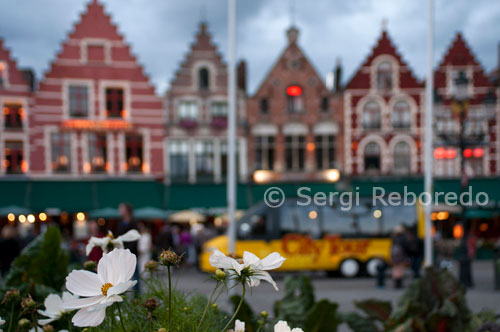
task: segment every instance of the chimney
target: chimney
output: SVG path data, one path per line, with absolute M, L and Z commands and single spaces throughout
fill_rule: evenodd
M 246 61 L 241 59 L 237 66 L 237 84 L 238 90 L 239 90 L 243 91 L 246 95 L 247 80 L 246 79 Z
M 341 81 L 342 77 L 341 78 L 342 72 L 341 58 L 337 58 L 336 63 L 334 77 L 334 92 L 340 92 L 342 89 L 341 85 Z

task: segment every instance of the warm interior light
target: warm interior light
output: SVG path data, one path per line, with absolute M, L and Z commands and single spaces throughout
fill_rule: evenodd
M 470 158 L 472 155 L 473 154 L 472 149 L 468 148 L 466 149 L 464 149 L 463 154 L 464 157 L 466 158 Z
M 457 153 L 456 150 L 452 149 L 447 149 L 445 153 L 445 158 L 448 159 L 453 159 L 455 158 Z
M 309 217 L 311 220 L 315 220 L 317 217 L 318 213 L 315 211 L 313 210 L 309 212 Z
M 19 216 L 18 218 L 20 223 L 25 223 L 26 221 L 26 216 L 24 215 L 19 215 Z
M 487 223 L 482 223 L 479 228 L 480 231 L 482 232 L 486 232 L 488 230 L 489 226 Z
M 293 86 L 289 86 L 286 90 L 287 95 L 292 96 L 300 96 L 302 93 L 302 88 L 300 86 L 292 85 Z
M 325 177 L 327 181 L 332 182 L 337 182 L 340 178 L 340 173 L 338 169 L 330 169 L 326 171 L 325 172 Z
M 11 222 L 15 221 L 15 215 L 13 213 L 9 213 L 7 217 L 9 219 L 7 220 Z
M 381 218 L 382 214 L 382 211 L 378 209 L 373 212 L 373 217 L 377 219 Z
M 78 221 L 82 221 L 85 220 L 85 214 L 82 212 L 78 212 L 76 215 L 76 217 Z
M 39 218 L 41 222 L 42 220 L 42 222 L 47 220 L 47 214 L 43 212 L 41 212 L 40 214 L 39 212 Z
M 34 223 L 35 221 L 35 216 L 33 214 L 29 214 L 27 217 L 27 221 L 30 223 Z
M 271 181 L 273 178 L 273 172 L 268 170 L 258 170 L 254 172 L 253 178 L 256 183 L 263 183 Z
M 99 218 L 97 221 L 97 222 L 99 226 L 104 226 L 105 224 L 105 219 L 103 218 Z
M 438 213 L 437 214 L 437 220 L 441 220 L 440 221 L 448 219 L 449 216 L 449 212 L 443 211 Z
M 457 239 L 462 238 L 464 233 L 463 228 L 463 226 L 459 224 L 458 224 L 454 226 L 453 231 L 453 235 L 455 239 Z
M 307 143 L 306 147 L 308 151 L 314 151 L 315 149 L 315 144 L 311 142 Z
M 481 148 L 475 148 L 473 151 L 473 155 L 475 158 L 479 158 L 483 157 L 484 153 L 484 150 Z

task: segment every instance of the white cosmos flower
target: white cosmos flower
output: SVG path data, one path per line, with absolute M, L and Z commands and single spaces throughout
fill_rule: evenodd
M 127 249 L 116 249 L 107 254 L 104 254 L 97 266 L 97 274 L 95 273 L 83 270 L 74 270 L 66 277 L 66 288 L 75 295 L 83 297 L 79 299 L 71 299 L 63 303 L 64 309 L 80 309 L 73 317 L 72 321 L 75 326 L 82 327 L 97 326 L 101 324 L 105 317 L 106 308 L 116 302 L 120 302 L 124 299 L 118 294 L 124 293 L 135 285 L 137 281 L 130 280 L 132 277 L 136 268 L 136 256 Z
M 267 271 L 279 268 L 286 259 L 276 252 L 272 253 L 263 259 L 262 260 L 252 253 L 245 251 L 243 255 L 243 259 L 239 261 L 233 258 L 227 256 L 217 249 L 211 254 L 209 261 L 211 265 L 219 269 L 223 269 L 238 278 L 245 278 L 247 283 L 251 287 L 255 287 L 259 285 L 261 280 L 271 283 L 276 290 L 278 290 L 278 288 L 271 276 Z
M 287 322 L 283 321 L 279 321 L 274 327 L 274 332 L 303 332 L 303 330 L 299 328 L 296 328 L 292 329 L 288 326 Z
M 37 321 L 41 325 L 45 325 L 49 324 L 54 321 L 60 319 L 63 314 L 72 311 L 67 309 L 63 308 L 63 302 L 68 302 L 66 301 L 76 298 L 68 292 L 63 292 L 62 298 L 56 294 L 51 294 L 44 299 L 45 310 L 38 310 L 38 314 L 48 317 L 47 319 L 41 319 Z
M 236 320 L 235 323 L 235 327 L 234 332 L 244 332 L 245 330 L 245 323 L 239 320 Z
M 4 320 L 0 317 L 0 326 L 4 325 L 6 321 Z M 4 331 L 1 329 L 0 329 L 0 332 Z
M 100 238 L 96 237 L 91 237 L 86 247 L 86 255 L 88 256 L 94 247 L 99 247 L 106 253 L 111 250 L 116 249 L 123 249 L 124 247 L 123 242 L 131 242 L 139 240 L 141 237 L 140 233 L 134 229 L 129 231 L 122 235 L 115 238 L 112 232 L 108 230 L 108 234 L 104 237 Z

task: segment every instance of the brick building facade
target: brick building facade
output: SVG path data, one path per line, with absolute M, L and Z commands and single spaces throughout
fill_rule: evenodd
M 148 175 L 162 176 L 163 172 L 163 146 L 164 130 L 161 99 L 156 96 L 154 89 L 127 45 L 101 4 L 92 0 L 80 20 L 69 35 L 43 79 L 36 94 L 36 106 L 31 114 L 30 135 L 32 173 L 38 175 L 64 176 L 117 175 L 143 176 Z
M 30 123 L 29 115 L 33 106 L 32 93 L 32 87 L 29 80 L 34 78 L 30 71 L 23 71 L 18 68 L 16 62 L 11 56 L 9 51 L 5 47 L 2 39 L 0 39 L 0 105 L 2 108 L 2 115 L 0 118 L 0 160 L 2 161 L 0 165 L 0 175 L 25 174 L 29 173 L 30 169 L 29 156 L 30 147 L 29 143 Z

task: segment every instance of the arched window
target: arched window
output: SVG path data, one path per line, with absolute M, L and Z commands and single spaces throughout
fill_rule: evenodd
M 410 108 L 409 104 L 405 101 L 398 101 L 394 106 L 392 117 L 393 128 L 398 128 L 402 129 L 406 128 L 410 128 L 411 124 L 411 115 Z
M 365 105 L 363 109 L 363 128 L 368 129 L 380 129 L 381 125 L 381 114 L 379 104 L 373 101 L 371 101 L 366 104 Z
M 392 79 L 392 66 L 390 62 L 386 61 L 384 61 L 379 64 L 377 68 L 377 88 L 380 90 L 388 90 L 392 89 L 393 84 Z
M 381 152 L 379 144 L 378 144 L 374 142 L 369 142 L 366 146 L 364 150 L 364 163 L 365 171 L 368 172 L 373 172 L 377 173 L 380 172 L 381 168 Z
M 198 73 L 198 79 L 199 89 L 202 90 L 208 90 L 209 88 L 210 83 L 209 82 L 210 79 L 209 74 L 209 70 L 205 67 L 204 67 L 200 69 Z
M 400 174 L 406 174 L 410 173 L 410 147 L 408 143 L 404 142 L 399 142 L 395 145 L 393 157 L 394 161 L 394 172 Z

